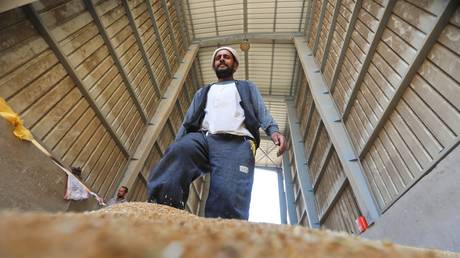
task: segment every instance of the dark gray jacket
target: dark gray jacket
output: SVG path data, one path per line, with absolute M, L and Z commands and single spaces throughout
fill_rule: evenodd
M 259 128 L 261 127 L 269 137 L 272 133 L 280 131 L 279 130 L 278 126 L 266 108 L 261 95 L 255 84 L 249 81 L 235 80 L 235 83 L 241 99 L 240 104 L 244 111 L 245 118 L 244 123 L 246 127 L 255 138 L 257 147 L 260 145 L 260 139 Z M 208 92 L 213 85 L 211 84 L 199 89 L 195 94 L 191 104 L 186 114 L 181 127 L 176 136 L 176 141 L 183 137 L 186 133 L 195 132 L 201 129 L 202 122 L 204 118 Z

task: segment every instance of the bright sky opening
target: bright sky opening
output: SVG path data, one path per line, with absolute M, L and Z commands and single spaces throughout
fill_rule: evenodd
M 250 207 L 249 216 L 249 221 L 254 222 L 264 222 L 271 223 L 280 224 L 281 219 L 280 218 L 279 197 L 278 186 L 278 176 L 276 172 L 268 170 L 258 169 L 256 168 L 255 170 L 253 187 Z

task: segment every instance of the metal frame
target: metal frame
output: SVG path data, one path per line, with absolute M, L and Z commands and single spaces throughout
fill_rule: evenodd
M 147 70 L 150 76 L 153 87 L 158 98 L 159 100 L 161 97 L 161 91 L 158 86 L 159 84 L 157 79 L 152 69 L 152 65 L 149 60 L 142 41 L 138 30 L 132 13 L 129 7 L 127 0 L 123 0 L 121 1 L 123 5 L 129 21 L 131 28 L 134 33 L 137 44 L 141 52 L 142 57 L 144 62 L 146 65 Z
M 251 33 L 245 33 L 226 35 L 221 36 L 217 37 L 216 36 L 210 37 L 205 37 L 193 40 L 193 43 L 198 44 L 202 47 L 215 46 L 219 44 L 223 45 L 237 43 L 247 39 L 252 43 L 270 43 L 274 40 L 278 43 L 292 43 L 295 36 L 296 37 L 302 36 L 302 33 L 298 32 L 253 32 Z
M 288 122 L 291 134 L 291 147 L 293 152 L 295 165 L 297 172 L 297 177 L 299 178 L 301 194 L 303 196 L 306 213 L 308 219 L 308 223 L 310 228 L 319 228 L 320 226 L 316 205 L 316 200 L 314 195 L 312 182 L 310 178 L 310 175 L 306 160 L 305 159 L 305 151 L 301 142 L 301 136 L 298 119 L 297 120 L 296 111 L 293 101 L 287 101 L 288 113 Z M 303 220 L 301 218 L 299 221 Z
M 184 50 L 187 50 L 189 44 L 190 46 L 191 42 L 191 41 L 187 26 L 187 24 L 185 18 L 185 14 L 183 13 L 182 2 L 183 1 L 173 1 L 175 6 L 177 18 L 180 24 L 180 25 L 182 32 L 185 37 L 183 37 L 186 44 L 184 44 Z
M 283 185 L 283 176 L 282 169 L 277 169 L 278 183 L 279 200 L 280 206 L 279 204 L 280 210 L 280 220 L 281 224 L 287 224 L 287 209 L 286 196 Z
M 298 224 L 297 216 L 296 211 L 295 205 L 296 205 L 293 187 L 293 179 L 290 172 L 291 167 L 290 164 L 289 159 L 287 151 L 283 156 L 282 167 L 283 165 L 284 185 L 285 193 L 287 210 L 290 224 L 293 225 Z
M 312 11 L 315 7 L 316 1 L 312 0 L 310 0 L 309 3 L 306 19 L 305 17 L 305 20 L 304 35 L 306 39 L 307 43 L 310 39 L 311 34 L 312 18 Z
M 189 15 L 190 20 L 190 24 L 192 32 L 192 37 L 191 39 L 189 38 L 190 41 L 194 41 L 196 37 L 195 36 L 195 32 L 194 28 L 192 15 L 191 12 L 190 4 L 189 0 L 186 0 L 187 7 Z M 180 1 L 181 3 L 182 5 L 182 1 Z M 188 28 L 187 29 L 188 31 Z
M 125 174 L 119 185 L 124 185 L 128 187 L 132 186 L 137 175 L 140 171 L 148 155 L 149 151 L 154 145 L 167 121 L 169 116 L 173 109 L 174 105 L 183 86 L 187 76 L 191 68 L 198 51 L 198 45 L 191 45 L 184 58 L 184 63 L 181 64 L 176 74 L 177 80 L 172 80 L 164 95 L 165 98 L 160 102 L 158 109 L 151 121 L 153 125 L 148 127 L 141 141 L 134 154 L 135 159 L 129 161 Z
M 310 164 L 311 162 L 312 157 L 316 149 L 317 143 L 318 145 L 320 130 L 321 132 L 322 127 L 324 127 L 322 120 L 321 119 L 318 123 L 318 124 L 315 129 L 314 134 L 313 142 L 310 150 L 309 151 L 307 159 L 307 164 Z
M 127 148 L 123 144 L 119 136 L 115 132 L 102 113 L 96 103 L 91 97 L 89 93 L 83 83 L 77 75 L 69 60 L 63 53 L 57 41 L 44 24 L 41 18 L 32 5 L 30 4 L 22 7 L 24 11 L 30 20 L 33 25 L 51 48 L 53 52 L 56 56 L 67 72 L 69 76 L 73 81 L 98 118 L 111 137 L 114 141 L 118 148 L 119 148 L 126 158 L 129 158 L 131 155 Z
M 312 50 L 314 55 L 316 54 L 319 43 L 320 36 L 325 14 L 327 7 L 328 1 L 330 0 L 323 0 L 321 11 L 319 19 L 317 26 L 317 28 L 315 40 Z
M 213 4 L 214 18 L 215 27 L 216 31 L 216 35 L 219 36 L 219 29 L 217 19 L 216 1 L 217 0 L 212 0 Z
M 174 33 L 171 19 L 171 15 L 168 10 L 166 0 L 161 0 L 162 7 L 166 15 L 167 23 L 170 34 L 171 39 L 173 46 L 173 47 L 175 54 L 175 58 L 176 62 L 180 63 L 179 54 L 179 50 L 177 46 L 177 40 Z M 171 0 L 174 1 L 176 0 Z
M 354 7 L 347 30 L 341 49 L 338 59 L 333 71 L 333 74 L 330 86 L 330 89 L 331 93 L 334 91 L 338 77 L 339 73 L 340 73 L 345 56 L 346 51 L 348 48 L 351 38 L 358 16 L 360 9 L 361 11 L 362 1 L 364 0 L 357 0 Z
M 380 42 L 380 40 L 390 16 L 396 2 L 396 0 L 390 0 L 385 8 L 382 18 L 378 26 L 377 30 L 371 43 L 367 54 L 363 63 L 360 71 L 353 87 L 353 88 L 342 115 L 342 118 L 345 122 L 352 106 L 357 95 L 365 75 L 376 51 L 378 43 Z
M 347 177 L 344 176 L 339 184 L 339 186 L 335 192 L 332 194 L 333 198 L 329 204 L 327 206 L 326 210 L 321 214 L 320 215 L 320 223 L 324 223 L 324 221 L 327 217 L 330 212 L 335 205 L 338 200 L 342 195 L 343 190 L 344 191 L 348 181 Z
M 163 62 L 166 68 L 168 74 L 170 78 L 173 78 L 172 70 L 171 65 L 168 60 L 168 59 L 165 47 L 159 31 L 159 27 L 157 25 L 153 10 L 152 5 L 150 0 L 145 0 L 147 8 L 147 11 L 150 17 L 156 37 L 157 40 L 160 46 Z
M 420 66 L 425 60 L 428 54 L 437 40 L 443 29 L 448 23 L 450 18 L 456 10 L 459 2 L 455 0 L 451 0 L 437 19 L 434 27 L 430 33 L 426 37 L 421 48 L 417 51 L 415 59 L 410 65 L 402 77 L 403 78 L 397 87 L 393 96 L 379 119 L 374 129 L 359 154 L 360 159 L 364 157 L 375 140 L 391 114 L 402 97 L 402 96 L 409 85 Z
M 348 136 L 345 126 L 339 118 L 339 114 L 335 106 L 335 102 L 330 94 L 321 74 L 317 72 L 318 68 L 315 62 L 311 51 L 307 48 L 305 40 L 302 36 L 294 40 L 297 51 L 305 73 L 316 108 L 320 115 L 322 120 L 344 169 L 346 175 L 355 194 L 358 205 L 362 212 L 369 222 L 375 221 L 379 216 L 379 211 L 368 186 L 361 166 L 359 161 L 356 157 L 351 141 Z
M 303 0 L 302 3 L 301 16 L 299 22 L 298 31 L 301 31 L 302 22 L 304 18 L 305 5 L 306 1 L 307 0 Z M 305 19 L 307 19 L 306 15 L 305 14 Z M 306 22 L 305 23 L 306 25 Z
M 326 168 L 326 167 L 329 163 L 331 156 L 332 158 L 333 150 L 333 145 L 330 141 L 327 147 L 326 154 L 324 155 L 320 164 L 318 175 L 313 180 L 313 188 L 316 193 L 316 189 L 317 190 L 319 183 L 324 175 Z
M 339 13 L 342 2 L 342 0 L 337 0 L 334 11 L 333 15 L 329 29 L 329 33 L 328 34 L 324 51 L 320 66 L 320 70 L 323 71 L 327 60 L 328 54 L 329 56 L 330 47 L 331 41 L 332 43 L 333 36 L 337 22 L 337 18 Z
M 148 123 L 148 117 L 145 111 L 140 103 L 140 101 L 134 90 L 134 89 L 127 75 L 126 71 L 121 63 L 120 59 L 103 25 L 91 0 L 84 0 L 85 5 L 87 9 L 91 15 L 105 44 L 108 49 L 111 56 L 122 78 L 123 82 L 127 89 L 145 125 Z

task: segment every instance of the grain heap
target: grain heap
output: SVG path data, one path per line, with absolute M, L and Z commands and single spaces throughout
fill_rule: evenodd
M 303 227 L 260 223 L 252 223 L 234 220 L 216 219 L 204 219 L 167 206 L 143 203 L 125 203 L 96 211 L 84 213 L 62 213 L 58 214 L 42 213 L 25 213 L 7 212 L 0 215 L 0 257 L 24 257 L 45 258 L 63 257 L 67 258 L 80 257 L 108 258 L 123 257 L 163 257 L 167 258 L 190 257 L 203 258 L 212 257 L 225 258 L 248 257 L 358 257 L 374 258 L 385 257 L 424 257 L 428 258 L 441 257 L 460 257 L 454 254 L 403 247 L 387 242 L 377 242 L 323 230 L 310 230 Z

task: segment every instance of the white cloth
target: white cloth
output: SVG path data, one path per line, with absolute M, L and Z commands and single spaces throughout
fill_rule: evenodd
M 244 111 L 240 104 L 241 98 L 239 94 L 234 81 L 227 81 L 221 82 L 212 85 L 208 93 L 205 111 L 205 116 L 202 123 L 202 128 L 212 134 L 226 133 L 236 135 L 253 137 L 244 124 Z
M 64 199 L 69 200 L 83 200 L 89 198 L 89 191 L 79 182 L 77 178 L 71 174 L 68 174 L 67 187 L 66 193 L 65 194 Z

